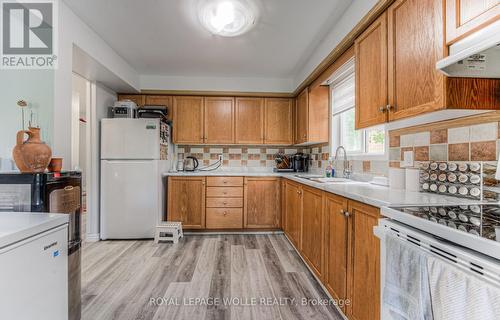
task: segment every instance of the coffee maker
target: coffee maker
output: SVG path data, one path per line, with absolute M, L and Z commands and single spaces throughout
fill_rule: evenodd
M 309 167 L 309 156 L 306 154 L 301 153 L 297 153 L 292 156 L 293 167 L 295 172 L 307 172 Z

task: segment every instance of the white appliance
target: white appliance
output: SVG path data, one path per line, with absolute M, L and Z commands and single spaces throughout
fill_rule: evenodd
M 449 56 L 437 62 L 437 68 L 447 75 L 453 77 L 495 78 L 500 78 L 500 20 L 478 31 L 450 46 L 449 51 Z
M 33 320 L 64 320 L 68 318 L 68 215 L 54 214 L 0 212 L 0 319 Z
M 394 281 L 395 273 L 402 283 L 397 283 L 403 292 L 402 301 L 411 295 L 413 300 L 419 294 L 425 298 L 433 297 L 432 289 L 409 293 L 405 287 L 407 283 L 412 283 L 409 287 L 416 288 L 415 284 L 420 280 L 430 284 L 432 279 L 446 276 L 442 274 L 434 274 L 431 270 L 425 269 L 428 275 L 423 277 L 422 269 L 418 273 L 414 267 L 419 265 L 419 261 L 413 261 L 410 257 L 416 257 L 409 249 L 425 257 L 427 263 L 431 260 L 438 260 L 449 272 L 458 274 L 484 288 L 488 287 L 496 292 L 496 299 L 500 299 L 500 236 L 494 232 L 500 224 L 500 206 L 496 204 L 471 204 L 467 205 L 437 206 L 430 205 L 382 208 L 382 215 L 387 217 L 379 220 L 378 226 L 374 227 L 374 234 L 380 239 L 381 249 L 381 319 L 394 320 L 393 313 L 395 304 L 390 301 L 394 296 Z M 471 297 L 478 293 L 465 285 L 458 290 L 456 295 L 450 292 L 442 293 L 442 298 L 446 299 L 446 309 L 450 306 L 467 306 Z M 395 254 L 392 249 L 388 249 L 388 241 L 394 241 L 394 239 L 407 248 L 401 257 L 409 261 L 391 261 Z M 482 314 L 492 312 L 491 306 L 480 306 L 483 310 L 469 308 L 470 313 L 470 319 L 492 319 Z M 397 272 L 387 272 L 396 265 L 401 266 Z M 424 306 L 426 302 L 412 300 L 416 305 Z M 434 301 L 430 301 L 434 310 Z M 439 312 L 435 308 L 434 313 Z
M 162 178 L 162 173 L 171 169 L 173 161 L 173 146 L 170 141 L 170 127 L 158 119 L 102 119 L 101 124 L 101 195 L 100 236 L 102 240 L 109 239 L 130 239 L 153 238 L 155 227 L 163 215 L 165 206 L 163 193 L 164 185 Z
M 111 114 L 113 118 L 135 118 L 136 116 L 137 111 L 137 107 L 136 103 L 130 100 L 120 100 L 122 101 L 117 101 L 115 102 L 113 107 L 111 107 Z

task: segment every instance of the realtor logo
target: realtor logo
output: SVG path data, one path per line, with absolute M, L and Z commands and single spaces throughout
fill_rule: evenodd
M 52 69 L 56 67 L 57 57 L 56 53 L 57 43 L 57 29 L 55 28 L 57 20 L 56 0 L 46 0 L 42 1 L 38 0 L 17 1 L 13 0 L 0 0 L 1 10 L 1 68 L 10 69 Z

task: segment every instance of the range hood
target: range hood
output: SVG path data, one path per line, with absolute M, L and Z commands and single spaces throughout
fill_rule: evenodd
M 500 78 L 500 21 L 498 21 L 450 46 L 449 52 L 449 56 L 437 62 L 436 67 L 442 72 L 448 76 L 453 77 L 494 78 Z

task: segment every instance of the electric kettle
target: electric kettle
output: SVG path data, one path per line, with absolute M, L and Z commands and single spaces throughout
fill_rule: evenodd
M 184 171 L 195 171 L 197 167 L 198 169 L 199 163 L 197 157 L 189 156 L 184 160 Z

